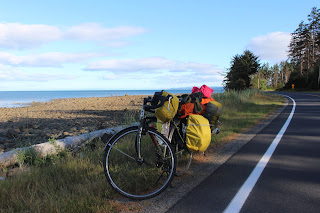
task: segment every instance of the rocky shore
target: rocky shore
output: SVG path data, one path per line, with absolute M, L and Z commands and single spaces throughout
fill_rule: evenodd
M 98 98 L 94 97 L 90 98 L 82 98 L 56 99 L 49 102 L 37 102 L 25 107 L 11 108 L 0 108 L 0 153 L 19 147 L 27 146 L 48 141 L 51 138 L 59 139 L 70 136 L 82 134 L 119 125 L 128 124 L 138 118 L 143 101 L 144 96 L 139 95 L 135 96 L 129 96 L 106 97 Z

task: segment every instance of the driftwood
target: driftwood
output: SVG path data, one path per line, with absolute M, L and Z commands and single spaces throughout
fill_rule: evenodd
M 39 155 L 43 157 L 49 155 L 57 154 L 59 150 L 63 150 L 68 149 L 75 150 L 80 146 L 86 143 L 91 141 L 96 138 L 102 137 L 105 134 L 112 135 L 124 128 L 124 126 L 118 126 L 120 127 L 111 128 L 100 130 L 77 136 L 67 137 L 63 139 L 56 140 L 53 142 L 47 142 L 30 146 L 31 147 L 19 148 L 0 154 L 0 168 L 5 168 L 17 164 L 19 160 L 18 155 L 23 151 L 31 148 L 37 151 Z

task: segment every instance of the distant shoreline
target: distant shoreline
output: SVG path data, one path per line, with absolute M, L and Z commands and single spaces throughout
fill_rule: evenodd
M 107 97 L 131 95 L 152 95 L 156 92 L 162 90 L 63 90 L 59 91 L 0 91 L 0 108 L 11 108 L 28 106 L 34 102 L 47 102 L 55 99 L 72 98 L 79 98 L 102 97 Z M 178 94 L 185 93 L 191 93 L 192 88 L 188 89 L 172 89 L 164 90 L 172 93 Z M 223 87 L 212 87 L 217 94 L 223 92 Z

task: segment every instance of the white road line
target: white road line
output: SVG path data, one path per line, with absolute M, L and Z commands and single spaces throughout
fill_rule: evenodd
M 236 213 L 240 212 L 240 211 L 256 183 L 275 150 L 286 130 L 290 123 L 295 111 L 296 105 L 295 100 L 288 96 L 285 96 L 291 99 L 293 103 L 293 107 L 289 116 L 286 122 L 267 150 L 254 169 L 250 175 L 242 186 L 237 193 L 226 209 L 225 208 L 224 213 Z

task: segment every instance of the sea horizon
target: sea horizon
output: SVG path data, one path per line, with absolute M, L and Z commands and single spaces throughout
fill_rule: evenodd
M 123 96 L 128 95 L 152 95 L 156 92 L 162 90 L 50 90 L 44 91 L 0 91 L 0 108 L 4 108 L 4 107 L 8 108 L 28 106 L 30 104 L 34 102 L 47 102 L 55 99 L 68 98 L 78 98 L 101 97 Z M 168 92 L 177 94 L 182 93 L 191 93 L 192 88 L 188 89 L 164 89 Z M 211 87 L 215 93 L 221 93 L 224 91 L 222 87 Z

